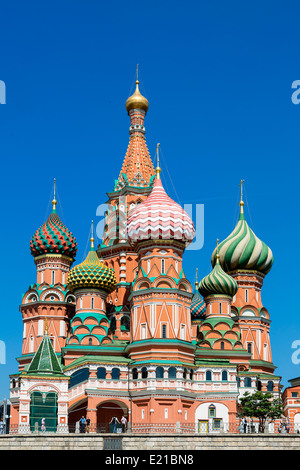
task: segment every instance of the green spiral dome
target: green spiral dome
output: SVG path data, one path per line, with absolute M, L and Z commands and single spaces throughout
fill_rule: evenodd
M 273 255 L 271 249 L 255 235 L 246 222 L 243 210 L 243 201 L 240 202 L 241 209 L 238 223 L 233 231 L 225 240 L 220 243 L 218 247 L 220 258 L 220 263 L 225 272 L 229 272 L 242 269 L 258 271 L 266 275 L 271 269 L 273 262 Z M 214 266 L 216 262 L 217 249 L 214 249 L 211 260 L 212 266 Z
M 84 288 L 100 289 L 109 293 L 115 290 L 117 282 L 114 270 L 107 267 L 100 261 L 94 248 L 92 246 L 84 262 L 72 268 L 69 273 L 67 279 L 67 284 L 70 291 L 73 291 L 77 289 L 86 289 Z
M 199 284 L 199 291 L 204 298 L 205 298 L 211 295 L 224 295 L 232 297 L 235 295 L 238 289 L 238 286 L 235 280 L 229 275 L 225 273 L 221 266 L 219 262 L 219 257 L 217 256 L 215 265 L 212 272 L 201 280 Z

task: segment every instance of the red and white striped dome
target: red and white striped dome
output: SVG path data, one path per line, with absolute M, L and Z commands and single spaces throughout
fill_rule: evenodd
M 158 239 L 173 239 L 182 241 L 187 244 L 191 243 L 195 236 L 195 230 L 194 225 L 191 219 L 181 206 L 172 200 L 166 193 L 162 185 L 161 180 L 156 178 L 153 189 L 147 199 L 136 208 L 129 218 L 127 228 L 127 233 L 129 241 L 134 243 L 141 240 Z

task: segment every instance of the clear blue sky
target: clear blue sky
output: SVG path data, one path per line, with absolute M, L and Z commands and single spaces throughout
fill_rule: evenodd
M 253 231 L 272 248 L 276 262 L 265 280 L 262 298 L 270 313 L 273 360 L 285 386 L 288 379 L 300 376 L 300 366 L 292 363 L 292 342 L 300 338 L 299 275 L 297 246 L 299 229 L 299 137 L 300 107 L 291 103 L 292 82 L 300 78 L 299 1 L 265 1 L 138 1 L 55 0 L 50 2 L 1 2 L 1 42 L 0 79 L 6 83 L 6 104 L 0 106 L 0 136 L 2 213 L 1 218 L 1 322 L 0 339 L 6 343 L 6 364 L 0 364 L 0 397 L 9 396 L 8 374 L 17 372 L 16 357 L 21 354 L 22 322 L 19 306 L 22 294 L 36 279 L 35 265 L 29 250 L 30 238 L 49 213 L 53 179 L 57 179 L 60 217 L 77 237 L 79 248 L 76 262 L 81 262 L 85 254 L 91 218 L 97 222 L 96 211 L 98 205 L 106 201 L 106 192 L 111 190 L 120 170 L 129 140 L 129 121 L 124 104 L 133 89 L 136 64 L 140 64 L 141 91 L 147 96 L 150 106 L 145 123 L 149 150 L 154 158 L 157 141 L 161 143 L 163 180 L 170 196 L 182 203 L 205 204 L 204 248 L 200 251 L 188 251 L 185 256 L 186 274 L 193 283 L 197 266 L 200 279 L 210 271 L 210 258 L 217 238 L 224 239 L 232 230 L 237 220 L 240 179 L 245 179 L 246 217 Z

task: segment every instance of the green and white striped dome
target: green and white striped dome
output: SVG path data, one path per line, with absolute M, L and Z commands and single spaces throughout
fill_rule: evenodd
M 220 263 L 225 272 L 229 272 L 243 269 L 244 270 L 252 270 L 267 274 L 271 269 L 273 262 L 273 255 L 271 249 L 255 235 L 246 222 L 243 207 L 244 204 L 242 200 L 240 203 L 240 214 L 238 223 L 232 233 L 223 241 L 219 244 L 218 248 L 220 259 Z M 212 266 L 214 266 L 216 262 L 217 247 L 213 252 L 211 260 Z
M 215 265 L 212 272 L 208 275 L 202 279 L 199 285 L 199 291 L 204 298 L 205 298 L 211 295 L 224 295 L 232 297 L 237 293 L 238 286 L 235 280 L 229 275 L 225 273 L 221 266 L 219 262 L 219 258 L 217 255 Z

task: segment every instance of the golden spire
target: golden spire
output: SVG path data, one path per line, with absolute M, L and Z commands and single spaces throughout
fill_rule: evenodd
M 46 316 L 45 319 L 45 325 L 44 334 L 47 335 L 48 335 L 48 320 Z
M 94 242 L 95 240 L 93 236 L 93 221 L 92 219 L 91 230 L 91 236 L 90 240 L 91 244 L 91 248 L 94 248 Z
M 240 184 L 239 185 L 241 189 L 241 197 L 239 205 L 240 205 L 241 209 L 241 214 L 243 211 L 244 202 L 243 199 L 243 184 L 245 181 L 246 180 L 241 180 Z
M 159 179 L 160 179 L 161 167 L 160 169 L 159 162 L 159 150 L 160 142 L 159 144 L 158 142 L 156 151 L 157 155 L 157 166 L 155 170 L 156 172 L 156 178 Z
M 217 239 L 216 246 L 216 250 L 217 250 L 216 254 L 216 258 L 218 261 L 220 257 L 219 252 L 219 239 Z
M 57 205 L 56 196 L 56 180 L 54 177 L 54 196 L 52 202 L 53 212 L 56 212 L 56 203 Z
M 195 275 L 196 279 L 195 284 L 195 288 L 197 289 L 199 285 L 198 278 L 198 268 L 196 268 L 196 277 Z

